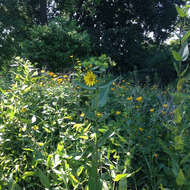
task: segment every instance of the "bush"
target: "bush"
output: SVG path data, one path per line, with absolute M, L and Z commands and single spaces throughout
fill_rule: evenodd
M 31 29 L 28 35 L 28 39 L 27 39 L 21 44 L 22 48 L 22 56 L 30 60 L 32 63 L 37 62 L 39 67 L 41 68 L 46 66 L 53 71 L 61 71 L 66 68 L 71 67 L 72 64 L 69 57 L 72 55 L 74 55 L 80 58 L 85 57 L 89 54 L 90 50 L 90 43 L 89 38 L 86 32 L 80 32 L 80 28 L 75 25 L 74 21 L 72 21 L 66 17 L 58 17 L 49 23 L 48 25 L 42 26 L 37 25 Z

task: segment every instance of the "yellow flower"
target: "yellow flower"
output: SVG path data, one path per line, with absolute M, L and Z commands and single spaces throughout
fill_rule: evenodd
M 57 80 L 58 84 L 62 84 L 60 83 L 64 80 L 61 78 L 60 78 L 58 79 Z
M 138 110 L 140 108 L 137 104 L 136 107 Z
M 34 131 L 38 130 L 39 127 L 36 125 L 34 125 L 33 128 Z
M 131 101 L 133 98 L 132 97 L 128 97 L 127 100 Z
M 139 97 L 138 98 L 137 96 L 136 101 L 141 102 L 143 100 L 142 96 Z
M 88 86 L 93 86 L 96 82 L 96 76 L 92 71 L 88 71 L 86 75 L 84 77 L 85 84 Z
M 110 89 L 113 91 L 116 89 L 112 88 Z
M 167 104 L 163 104 L 162 106 L 163 108 L 167 108 L 169 106 Z
M 161 112 L 163 113 L 161 114 L 166 115 L 166 112 L 164 111 Z
M 102 113 L 98 112 L 96 114 L 97 117 L 102 117 L 104 115 Z
M 58 76 L 55 74 L 53 74 L 53 77 L 56 78 Z
M 52 76 L 55 74 L 53 72 L 49 72 L 49 75 Z
M 68 57 L 73 58 L 73 55 L 70 55 L 72 56 L 70 56 Z
M 154 112 L 154 108 L 152 108 L 151 107 L 150 112 Z
M 158 154 L 155 153 L 154 156 L 156 159 L 158 156 Z
M 26 109 L 25 107 L 21 109 L 22 114 L 23 113 L 27 111 L 27 107 Z
M 43 70 L 41 70 L 41 73 L 45 73 L 45 71 Z
M 139 128 L 139 129 L 142 133 L 143 129 L 143 128 Z
M 80 115 L 82 117 L 86 116 L 84 115 L 86 114 L 82 112 Z
M 67 75 L 62 76 L 65 78 L 66 78 L 69 76 Z
M 116 111 L 116 115 L 120 115 L 122 113 L 120 111 Z

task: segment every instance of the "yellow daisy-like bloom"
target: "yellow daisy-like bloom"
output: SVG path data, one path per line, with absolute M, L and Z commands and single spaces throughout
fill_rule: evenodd
M 131 101 L 133 98 L 132 97 L 128 97 L 127 100 Z
M 64 80 L 61 78 L 60 78 L 58 79 L 57 80 L 58 84 L 62 84 L 60 83 Z
M 120 111 L 116 111 L 116 115 L 120 115 L 122 113 Z
M 88 86 L 92 86 L 95 85 L 96 81 L 96 76 L 92 71 L 88 71 L 86 75 L 84 77 L 85 84 Z
M 80 115 L 82 117 L 86 116 L 84 115 L 86 114 L 82 112 Z
M 138 98 L 137 96 L 136 101 L 141 102 L 143 100 L 142 96 L 139 97 Z
M 102 113 L 98 112 L 96 114 L 97 117 L 102 117 L 104 115 Z
M 163 104 L 162 106 L 163 108 L 167 108 L 169 106 L 167 104 Z
M 26 109 L 25 107 L 21 109 L 22 114 L 23 113 L 27 111 L 27 107 Z
M 53 72 L 49 72 L 49 75 L 52 76 L 55 74 Z
M 139 128 L 139 129 L 142 133 L 143 129 L 143 128 Z
M 36 125 L 34 125 L 33 128 L 34 131 L 38 130 L 40 128 Z
M 151 107 L 150 112 L 154 112 L 154 108 L 152 108 Z

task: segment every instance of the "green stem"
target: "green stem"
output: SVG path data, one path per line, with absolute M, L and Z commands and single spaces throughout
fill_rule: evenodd
M 98 88 L 96 88 L 96 103 L 95 112 L 96 116 L 94 117 L 96 117 L 95 124 L 95 134 L 96 132 L 95 139 L 95 158 L 96 166 L 97 172 L 96 170 L 97 174 L 97 183 L 98 181 L 98 171 L 99 163 L 98 148 L 98 121 L 97 117 L 98 109 Z

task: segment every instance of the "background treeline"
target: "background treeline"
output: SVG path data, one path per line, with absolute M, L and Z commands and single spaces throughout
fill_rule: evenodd
M 8 65 L 11 58 L 16 55 L 25 57 L 33 63 L 38 63 L 38 67 L 46 67 L 50 70 L 58 72 L 63 72 L 63 70 L 72 66 L 69 56 L 73 55 L 83 60 L 92 56 L 99 56 L 102 54 L 106 54 L 114 60 L 117 64 L 113 71 L 116 73 L 127 73 L 134 70 L 138 71 L 140 79 L 144 80 L 145 76 L 149 76 L 151 79 L 156 78 L 160 81 L 165 82 L 169 82 L 175 78 L 175 73 L 172 63 L 172 58 L 169 46 L 163 43 L 175 29 L 177 25 L 177 14 L 175 5 L 181 5 L 185 2 L 181 0 L 123 0 L 33 0 L 1 0 L 0 3 L 0 61 L 1 65 Z M 153 38 L 148 37 L 149 32 L 153 32 Z

